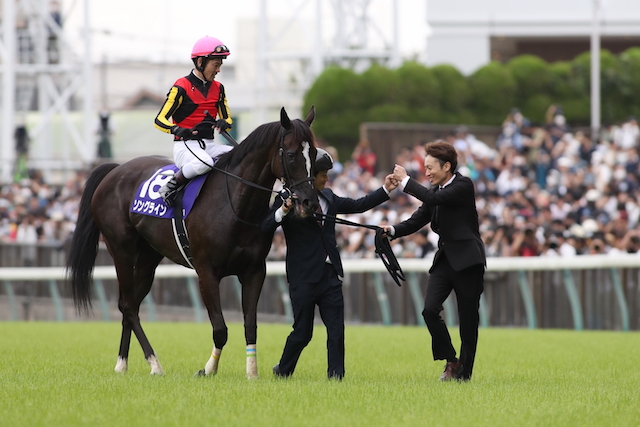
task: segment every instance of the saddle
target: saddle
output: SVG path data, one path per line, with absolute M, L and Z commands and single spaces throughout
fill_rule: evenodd
M 159 193 L 159 189 L 168 181 L 178 169 L 174 164 L 164 166 L 153 173 L 152 176 L 142 183 L 135 194 L 131 204 L 130 211 L 134 213 L 162 218 L 170 219 L 174 217 L 175 207 L 168 207 L 163 200 Z M 193 178 L 180 193 L 183 194 L 183 216 L 186 218 L 194 204 L 208 173 Z
M 178 190 L 173 207 L 168 207 L 162 199 L 158 191 L 165 182 L 169 180 L 178 169 L 175 165 L 171 164 L 158 169 L 151 177 L 142 183 L 134 197 L 130 208 L 130 212 L 171 220 L 174 237 L 180 252 L 190 268 L 193 268 L 191 251 L 184 221 L 192 208 L 203 184 L 208 174 L 200 175 L 191 180 L 185 187 Z

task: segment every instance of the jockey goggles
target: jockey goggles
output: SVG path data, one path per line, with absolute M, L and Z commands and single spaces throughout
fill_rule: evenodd
M 209 58 L 228 55 L 230 52 L 226 45 L 218 45 L 212 52 L 205 56 Z

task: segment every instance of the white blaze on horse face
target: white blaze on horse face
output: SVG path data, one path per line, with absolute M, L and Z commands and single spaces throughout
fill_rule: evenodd
M 303 149 L 302 153 L 304 158 L 305 158 L 305 165 L 308 173 L 308 177 L 311 177 L 311 161 L 309 153 L 310 149 L 310 145 L 308 141 L 303 141 L 302 143 Z

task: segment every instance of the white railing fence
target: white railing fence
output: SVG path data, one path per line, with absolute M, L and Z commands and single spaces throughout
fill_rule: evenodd
M 600 255 L 566 258 L 524 257 L 488 259 L 484 293 L 481 302 L 481 326 L 508 326 L 554 328 L 640 330 L 640 255 L 624 254 L 616 256 Z M 421 313 L 431 259 L 399 259 L 408 281 L 401 287 L 397 287 L 379 259 L 348 259 L 343 261 L 346 275 L 344 285 L 346 319 L 351 322 L 393 324 L 423 324 Z M 0 290 L 0 305 L 5 305 L 0 320 L 76 320 L 63 267 L 6 267 L 0 269 L 3 286 Z M 197 289 L 197 277 L 194 271 L 177 265 L 162 264 L 157 269 L 153 288 L 144 305 L 146 320 L 207 320 Z M 286 283 L 284 262 L 267 262 L 267 277 L 259 305 L 259 312 L 276 320 L 291 321 L 291 311 Z M 104 320 L 118 320 L 116 274 L 113 266 L 96 266 L 94 270 L 94 304 Z M 240 310 L 241 285 L 234 276 L 222 280 L 221 294 L 225 311 L 236 312 Z M 445 302 L 443 314 L 450 325 L 457 324 L 454 295 Z

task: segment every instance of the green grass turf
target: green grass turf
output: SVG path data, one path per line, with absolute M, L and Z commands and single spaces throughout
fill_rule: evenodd
M 162 377 L 151 376 L 137 341 L 132 337 L 128 374 L 114 374 L 120 331 L 119 323 L 0 323 L 0 426 L 240 426 L 419 426 L 640 426 L 640 333 L 510 329 L 481 329 L 474 378 L 470 383 L 439 383 L 443 362 L 432 360 L 429 335 L 425 327 L 346 326 L 346 377 L 342 383 L 326 380 L 325 328 L 316 326 L 314 339 L 303 353 L 295 375 L 287 381 L 273 378 L 270 368 L 278 361 L 290 325 L 259 324 L 258 363 L 261 379 L 252 381 L 246 380 L 243 326 L 230 323 L 229 341 L 222 354 L 218 376 L 194 379 L 193 374 L 204 366 L 212 347 L 210 326 L 204 324 L 182 323 L 151 323 L 143 324 L 167 374 Z M 457 347 L 457 329 L 451 331 Z

